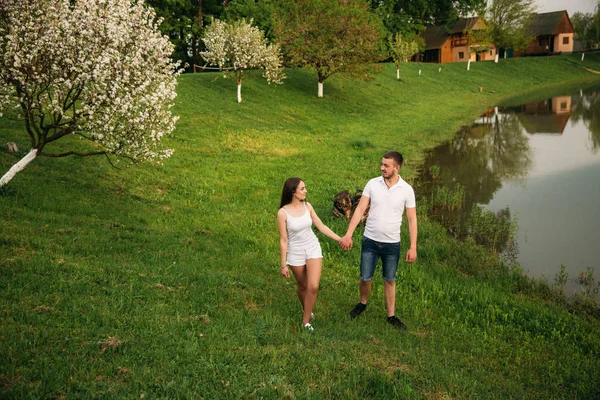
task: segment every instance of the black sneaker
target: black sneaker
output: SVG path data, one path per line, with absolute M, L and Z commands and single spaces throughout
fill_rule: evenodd
M 366 304 L 359 302 L 353 309 L 350 313 L 351 320 L 359 316 L 366 308 Z
M 392 317 L 387 317 L 387 322 L 391 324 L 393 326 L 398 329 L 405 330 L 407 330 L 407 326 L 396 317 L 394 316 L 390 316 Z

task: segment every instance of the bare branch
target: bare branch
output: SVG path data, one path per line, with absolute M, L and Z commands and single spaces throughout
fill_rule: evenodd
M 101 155 L 106 154 L 106 151 L 91 152 L 85 153 L 78 152 L 72 151 L 57 154 L 51 153 L 44 153 L 42 152 L 38 153 L 38 157 L 50 157 L 54 158 L 70 156 L 70 155 L 74 155 L 82 157 L 84 157 L 96 155 Z

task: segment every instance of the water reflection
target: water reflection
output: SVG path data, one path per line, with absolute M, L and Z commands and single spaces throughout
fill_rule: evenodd
M 589 138 L 595 153 L 600 147 L 600 91 L 595 90 L 583 95 L 579 96 L 573 107 L 571 115 L 574 122 L 582 122 L 589 132 Z
M 548 134 L 562 134 L 566 126 L 571 114 L 571 105 L 572 101 L 570 96 L 559 96 L 553 98 L 518 106 L 508 107 L 505 108 L 506 112 L 512 112 L 517 115 L 520 123 L 529 134 L 543 133 Z
M 418 195 L 433 199 L 440 193 L 447 193 L 441 207 L 431 207 L 430 215 L 444 224 L 456 236 L 465 235 L 473 205 L 483 205 L 505 221 L 517 215 L 519 229 L 518 241 L 519 249 L 518 261 L 529 276 L 548 278 L 552 281 L 561 264 L 566 265 L 570 277 L 574 278 L 589 266 L 599 271 L 600 250 L 596 243 L 600 230 L 598 223 L 600 215 L 600 186 L 597 181 L 600 173 L 600 91 L 598 87 L 591 90 L 544 99 L 531 103 L 488 110 L 469 127 L 464 128 L 453 140 L 437 147 L 427 155 L 419 180 Z M 452 192 L 463 202 L 460 207 L 452 206 Z
M 474 205 L 479 204 L 488 204 L 502 185 L 503 180 L 512 179 L 520 179 L 526 175 L 531 163 L 529 141 L 516 113 L 502 113 L 489 110 L 478 119 L 472 126 L 463 128 L 453 140 L 435 148 L 426 158 L 422 169 L 418 191 L 420 195 L 435 193 L 440 188 L 444 188 L 450 193 L 459 191 L 463 197 L 461 207 L 433 207 L 431 211 L 432 216 L 445 225 L 457 236 L 465 236 L 468 228 L 467 223 Z M 503 218 L 510 218 L 510 212 L 506 210 L 502 212 Z M 455 211 L 460 208 L 460 212 Z

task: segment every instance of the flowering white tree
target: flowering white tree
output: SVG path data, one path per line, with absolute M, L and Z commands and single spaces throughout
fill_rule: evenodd
M 170 58 L 173 48 L 168 38 L 160 34 L 154 11 L 145 5 L 143 0 L 0 0 L 0 112 L 9 110 L 7 114 L 24 120 L 32 150 L 0 179 L 0 188 L 36 157 L 115 155 L 117 161 L 122 158 L 135 162 L 169 157 L 173 151 L 157 149 L 161 138 L 173 131 L 177 117 L 172 115 L 170 109 L 175 97 L 176 78 L 180 71 Z M 60 153 L 47 151 L 51 144 L 68 135 L 74 135 L 91 142 L 91 146 Z
M 263 69 L 263 77 L 269 82 L 281 84 L 285 76 L 281 67 L 282 63 L 279 46 L 275 44 L 268 44 L 267 40 L 261 30 L 242 20 L 236 21 L 230 24 L 216 18 L 206 29 L 203 40 L 206 48 L 205 52 L 200 53 L 209 65 L 217 65 L 224 74 L 224 77 L 228 77 L 237 83 L 237 93 L 238 103 L 242 102 L 241 91 L 242 81 L 251 69 Z

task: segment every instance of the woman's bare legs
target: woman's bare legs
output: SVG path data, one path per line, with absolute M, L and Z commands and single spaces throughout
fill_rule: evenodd
M 305 300 L 306 299 L 307 281 L 306 265 L 302 266 L 294 266 L 290 268 L 296 280 L 297 284 L 296 292 L 302 307 L 304 308 Z
M 309 323 L 311 314 L 313 310 L 316 301 L 322 269 L 322 258 L 316 258 L 307 260 L 307 265 L 300 267 L 293 267 L 292 270 L 297 282 L 297 293 L 303 309 L 304 310 L 303 325 Z
M 306 295 L 303 310 L 304 308 L 304 313 L 303 324 L 308 323 L 316 302 L 322 269 L 322 258 L 316 258 L 307 260 L 306 273 Z

